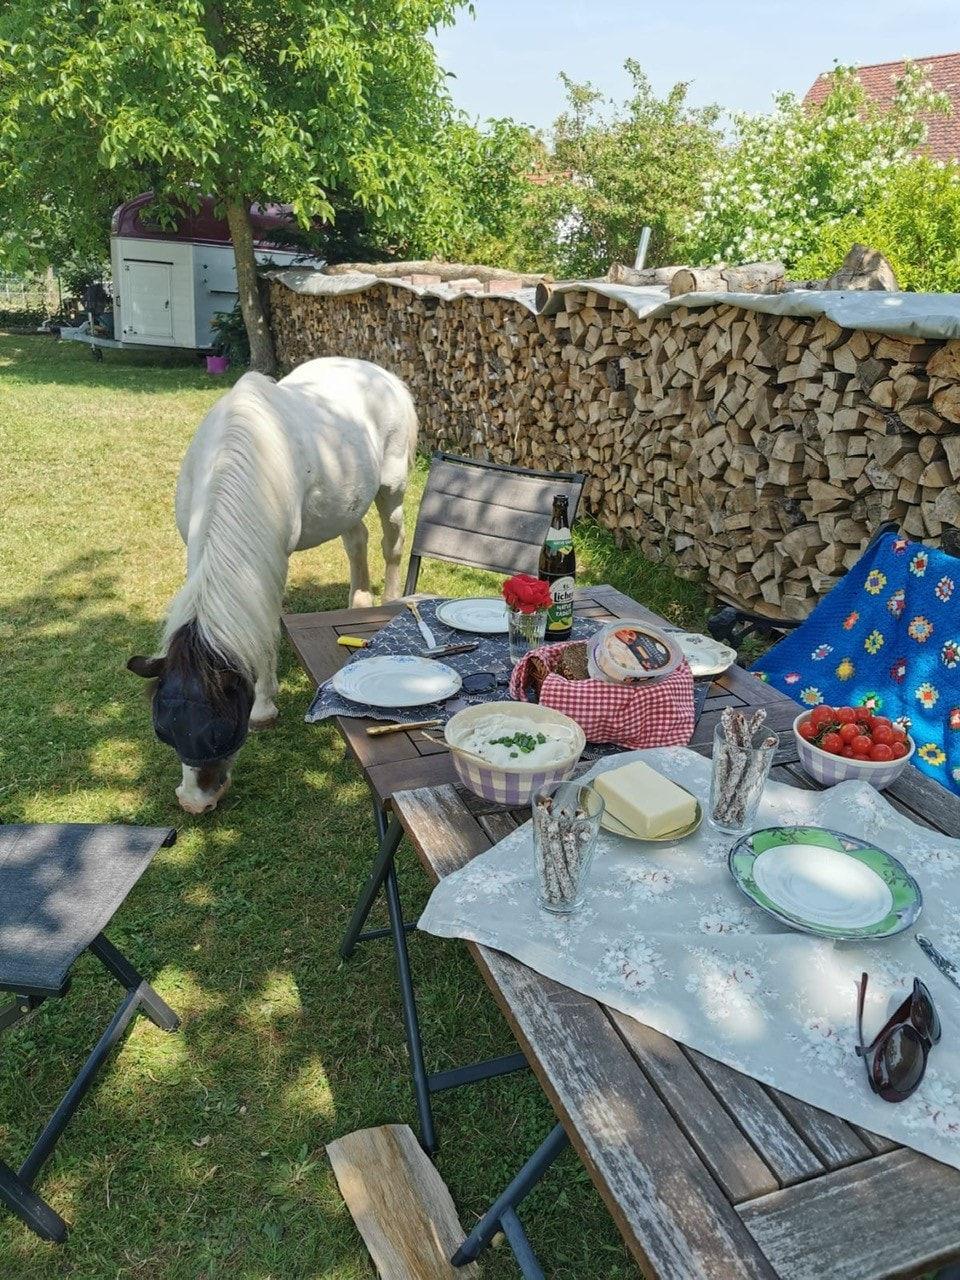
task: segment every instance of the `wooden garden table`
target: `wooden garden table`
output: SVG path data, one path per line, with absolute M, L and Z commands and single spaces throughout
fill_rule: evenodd
M 755 1081 L 488 947 L 466 942 L 564 1128 L 648 1280 L 781 1276 L 786 1280 L 845 1280 L 916 1275 L 960 1257 L 960 1172 Z M 337 725 L 377 804 L 407 837 L 435 882 L 490 847 L 529 816 L 528 811 L 506 812 L 459 789 L 447 752 L 424 741 L 418 731 L 368 739 L 365 719 L 338 719 Z M 715 681 L 690 745 L 707 755 L 722 707 L 764 708 L 782 743 L 772 776 L 793 785 L 814 786 L 799 767 L 790 728 L 798 706 L 755 677 L 734 666 Z M 338 634 L 371 634 L 401 607 L 286 616 L 283 623 L 303 666 L 318 684 L 350 656 L 335 643 Z M 885 795 L 915 821 L 960 837 L 960 800 L 910 766 Z M 638 616 L 663 625 L 663 620 L 609 586 L 579 589 L 577 613 L 599 618 Z M 617 1117 L 616 1133 L 608 1128 L 611 1110 Z

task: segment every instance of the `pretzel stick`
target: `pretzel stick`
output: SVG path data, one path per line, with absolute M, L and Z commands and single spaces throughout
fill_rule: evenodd
M 755 758 L 753 740 L 766 718 L 765 708 L 758 708 L 748 722 L 743 712 L 725 708 L 721 714 L 721 724 L 726 742 L 715 745 L 718 753 L 716 763 L 718 797 L 714 806 L 713 816 L 716 821 L 734 826 L 742 825 L 749 802 L 763 772 L 762 761 Z M 765 748 L 773 747 L 778 740 L 770 735 L 759 746 Z

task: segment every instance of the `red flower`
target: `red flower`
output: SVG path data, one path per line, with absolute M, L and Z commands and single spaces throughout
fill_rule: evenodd
M 539 609 L 549 608 L 551 601 L 549 583 L 526 574 L 518 574 L 506 580 L 502 588 L 502 593 L 509 607 L 513 610 L 531 614 Z

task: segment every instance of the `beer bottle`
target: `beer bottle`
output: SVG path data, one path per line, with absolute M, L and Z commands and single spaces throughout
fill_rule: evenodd
M 575 570 L 575 556 L 569 520 L 567 495 L 558 493 L 554 498 L 551 522 L 540 555 L 538 577 L 550 584 L 552 603 L 549 610 L 545 637 L 547 641 L 567 641 L 570 637 L 573 625 Z

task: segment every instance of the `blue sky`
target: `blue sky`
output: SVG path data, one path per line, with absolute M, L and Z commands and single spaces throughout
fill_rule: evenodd
M 656 0 L 475 0 L 476 19 L 464 12 L 455 27 L 441 30 L 435 42 L 441 67 L 457 76 L 448 82 L 455 104 L 473 118 L 508 117 L 547 129 L 565 105 L 558 74 L 562 70 L 577 82 L 589 81 L 606 96 L 622 104 L 630 88 L 622 63 L 629 57 L 639 62 L 660 97 L 678 81 L 692 81 L 688 101 L 697 106 L 713 102 L 733 111 L 768 112 L 775 92 L 789 89 L 801 97 L 820 71 L 831 69 L 835 60 L 860 65 L 960 51 L 960 1 L 951 0 Z

